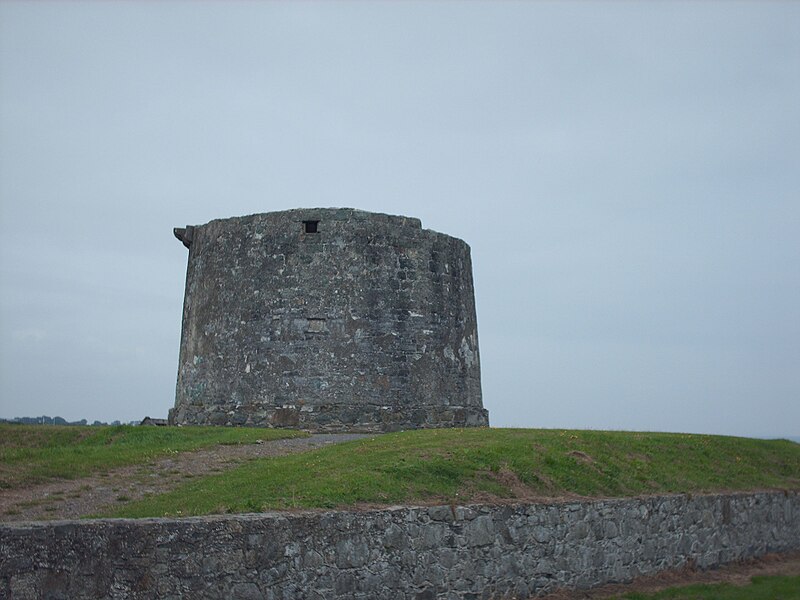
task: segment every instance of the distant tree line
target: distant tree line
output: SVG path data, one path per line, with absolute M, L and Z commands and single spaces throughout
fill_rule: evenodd
M 0 423 L 13 424 L 28 424 L 51 425 L 80 425 L 85 426 L 89 425 L 93 426 L 118 425 L 123 425 L 121 421 L 117 420 L 107 423 L 96 420 L 90 424 L 86 419 L 71 422 L 59 416 L 53 417 L 43 416 L 37 417 L 17 417 L 10 419 L 0 418 Z M 131 421 L 124 424 L 134 425 L 138 425 L 140 421 Z

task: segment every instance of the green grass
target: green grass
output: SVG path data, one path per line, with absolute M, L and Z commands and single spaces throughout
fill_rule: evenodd
M 800 444 L 782 440 L 769 441 L 717 436 L 652 433 L 503 429 L 442 429 L 395 433 L 360 440 L 297 455 L 253 461 L 222 474 L 196 478 L 173 491 L 122 507 L 112 515 L 135 517 L 260 511 L 269 509 L 330 508 L 368 503 L 467 502 L 494 497 L 559 497 L 567 495 L 617 497 L 659 493 L 704 492 L 769 488 L 800 489 Z
M 251 443 L 258 439 L 266 440 L 307 435 L 300 432 L 269 429 L 208 427 L 164 427 L 104 426 L 92 427 L 78 426 L 0 425 L 0 489 L 16 488 L 58 478 L 70 479 L 96 473 L 102 474 L 116 467 L 148 462 L 167 455 L 222 444 Z
M 729 584 L 707 584 L 673 588 L 652 594 L 630 593 L 617 597 L 626 600 L 800 600 L 800 576 L 761 576 L 753 577 L 749 585 L 741 586 L 736 586 Z

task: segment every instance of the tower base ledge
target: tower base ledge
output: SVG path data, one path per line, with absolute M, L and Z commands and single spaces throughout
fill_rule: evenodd
M 354 406 L 350 404 L 325 404 L 281 407 L 268 406 L 218 405 L 213 407 L 193 406 L 180 406 L 170 411 L 169 420 L 170 425 L 201 425 L 287 428 L 327 433 L 348 432 L 378 433 L 414 429 L 472 427 L 485 427 L 489 425 L 488 410 L 473 406 L 405 407 L 399 411 L 391 407 L 375 406 Z

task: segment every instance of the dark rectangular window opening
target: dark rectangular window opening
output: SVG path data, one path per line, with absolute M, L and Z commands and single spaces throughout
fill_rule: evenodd
M 318 226 L 319 220 L 307 220 L 303 222 L 304 232 L 308 234 L 318 233 Z

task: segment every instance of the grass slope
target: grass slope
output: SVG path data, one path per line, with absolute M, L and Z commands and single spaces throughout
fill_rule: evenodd
M 0 488 L 15 488 L 57 478 L 71 479 L 131 464 L 145 463 L 162 456 L 178 452 L 195 450 L 219 444 L 251 443 L 258 439 L 267 440 L 308 435 L 300 432 L 270 429 L 203 427 L 137 427 L 124 425 L 91 427 L 79 426 L 0 425 Z
M 480 501 L 491 497 L 508 498 L 557 497 L 572 495 L 617 497 L 656 493 L 703 492 L 767 488 L 800 489 L 800 445 L 782 440 L 769 441 L 717 436 L 653 433 L 502 429 L 440 429 L 387 434 L 292 456 L 254 461 L 225 473 L 194 480 L 174 491 L 121 507 L 114 515 L 135 517 L 260 511 L 270 509 L 327 508 L 367 503 L 377 504 Z
M 752 578 L 750 585 L 736 586 L 727 583 L 694 585 L 684 587 L 674 588 L 651 594 L 635 593 L 630 593 L 617 597 L 621 600 L 800 600 L 800 576 L 763 576 Z

